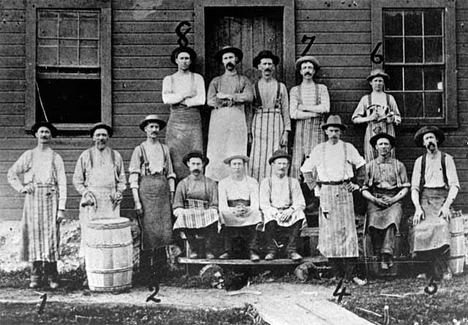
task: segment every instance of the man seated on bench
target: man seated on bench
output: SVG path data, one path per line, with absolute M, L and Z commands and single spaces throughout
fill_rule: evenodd
M 305 220 L 305 201 L 298 179 L 286 176 L 290 165 L 291 157 L 286 151 L 279 149 L 274 152 L 272 157 L 269 159 L 269 163 L 272 167 L 273 175 L 262 180 L 260 190 L 260 203 L 261 209 L 264 215 L 265 229 L 265 234 L 267 242 L 267 254 L 264 260 L 272 260 L 276 257 L 277 251 L 275 240 L 282 236 L 287 236 L 288 240 L 286 248 L 289 258 L 295 261 L 303 259 L 296 251 L 300 234 L 300 229 Z
M 209 159 L 203 155 L 201 151 L 195 150 L 187 154 L 183 159 L 183 163 L 189 167 L 190 171 L 190 175 L 183 179 L 177 186 L 173 207 L 175 216 L 177 219 L 174 225 L 174 230 L 178 229 L 184 232 L 192 251 L 188 258 L 195 259 L 200 257 L 203 252 L 203 243 L 199 241 L 199 237 L 204 237 L 205 241 L 205 255 L 207 259 L 214 259 L 213 248 L 215 239 L 217 235 L 218 215 L 218 192 L 216 182 L 204 175 L 204 167 L 209 163 Z
M 228 259 L 233 251 L 233 239 L 240 236 L 248 245 L 250 261 L 258 261 L 260 258 L 258 254 L 258 240 L 256 226 L 263 221 L 259 207 L 259 195 L 258 182 L 253 178 L 246 175 L 246 166 L 249 158 L 243 155 L 234 155 L 224 160 L 225 164 L 229 165 L 230 175 L 219 182 L 219 202 L 220 222 L 224 226 L 221 233 L 225 238 L 225 252 L 219 257 L 222 259 Z

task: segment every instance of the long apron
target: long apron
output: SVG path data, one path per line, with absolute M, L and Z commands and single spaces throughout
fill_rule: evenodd
M 88 176 L 88 185 L 87 189 L 93 193 L 96 199 L 97 203 L 95 206 L 89 206 L 82 207 L 80 202 L 79 214 L 79 218 L 81 226 L 80 256 L 84 257 L 86 253 L 87 233 L 87 226 L 90 221 L 98 219 L 115 219 L 120 217 L 120 207 L 118 206 L 114 208 L 110 198 L 116 191 L 116 177 L 115 173 L 114 162 L 112 162 L 112 165 L 106 164 L 103 165 L 95 163 L 95 158 Z M 91 159 L 93 161 L 92 156 Z
M 35 183 L 33 175 L 33 192 L 25 195 L 25 201 L 21 223 L 21 234 L 22 238 L 20 250 L 20 259 L 27 262 L 40 261 L 54 262 L 58 260 L 59 256 L 59 238 L 58 234 L 59 228 L 57 224 L 58 198 L 58 189 L 56 185 L 51 182 L 47 184 L 43 184 Z M 55 153 L 53 153 L 50 174 L 53 179 L 54 163 Z
M 373 227 L 377 229 L 385 229 L 394 224 L 396 227 L 397 232 L 399 232 L 399 227 L 401 219 L 402 213 L 402 204 L 400 200 L 392 205 L 386 208 L 375 204 L 372 202 L 368 202 L 367 211 L 369 222 L 369 227 Z M 400 191 L 400 187 L 393 190 L 374 189 L 373 194 L 376 198 L 386 198 L 391 199 Z
M 438 216 L 440 209 L 444 203 L 448 194 L 448 190 L 444 188 L 428 189 L 430 188 L 423 188 L 420 199 L 425 219 L 423 220 L 417 225 L 413 227 L 414 235 L 414 243 L 413 250 L 414 252 L 427 251 L 450 246 L 450 240 L 449 223 L 441 217 Z
M 142 229 L 142 250 L 153 250 L 157 248 L 165 246 L 171 243 L 172 239 L 172 213 L 170 195 L 170 188 L 166 177 L 160 174 L 142 176 L 139 189 L 140 199 L 143 207 L 144 215 L 140 220 Z

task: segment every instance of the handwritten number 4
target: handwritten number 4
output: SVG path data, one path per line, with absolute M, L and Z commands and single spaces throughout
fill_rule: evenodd
M 302 56 L 308 55 L 307 54 L 310 49 L 316 38 L 316 36 L 314 35 L 310 36 L 304 35 L 301 41 L 304 45 L 308 40 L 309 42 L 306 47 L 302 53 Z

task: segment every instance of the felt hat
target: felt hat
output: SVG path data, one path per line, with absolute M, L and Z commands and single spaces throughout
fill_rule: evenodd
M 390 78 L 390 76 L 381 69 L 379 68 L 372 70 L 369 75 L 366 79 L 369 83 L 370 82 L 376 77 L 380 77 L 379 76 L 383 78 L 386 83 Z
M 52 137 L 54 137 L 57 135 L 58 131 L 54 125 L 49 122 L 45 121 L 39 121 L 41 122 L 37 122 L 31 127 L 31 131 L 34 136 L 40 127 L 45 127 L 49 129 Z
M 278 149 L 273 153 L 272 157 L 270 157 L 268 161 L 270 165 L 277 159 L 282 158 L 287 158 L 291 163 L 291 157 L 286 151 L 282 149 Z
M 186 166 L 187 165 L 190 159 L 193 158 L 200 158 L 202 161 L 204 166 L 208 165 L 209 164 L 209 160 L 201 151 L 197 150 L 193 150 L 191 151 L 183 157 L 183 162 Z
M 180 53 L 188 53 L 190 57 L 192 64 L 193 64 L 197 57 L 197 55 L 195 51 L 192 48 L 188 47 L 179 47 L 174 50 L 173 51 L 171 55 L 171 62 L 175 64 L 176 64 L 176 61 L 175 61 L 177 57 Z
M 313 56 L 303 56 L 296 60 L 296 70 L 300 70 L 302 62 L 309 62 L 313 63 L 314 67 L 314 68 L 317 72 L 320 68 L 320 65 L 317 59 Z
M 225 46 L 215 54 L 215 60 L 219 62 L 220 63 L 222 63 L 222 56 L 226 53 L 234 53 L 238 58 L 238 62 L 241 62 L 243 58 L 243 52 L 238 48 L 230 46 Z
M 166 122 L 157 115 L 155 114 L 151 114 L 147 116 L 141 121 L 139 126 L 142 131 L 144 131 L 144 129 L 148 123 L 153 122 L 159 123 L 161 131 L 166 126 Z
M 100 122 L 93 125 L 89 132 L 90 133 L 90 137 L 92 137 L 94 136 L 94 132 L 98 129 L 106 129 L 108 133 L 109 137 L 112 137 L 113 133 L 113 128 L 106 124 L 102 122 Z
M 385 138 L 389 140 L 390 144 L 394 149 L 395 145 L 395 137 L 386 133 L 382 132 L 383 133 L 379 133 L 373 136 L 369 141 L 371 145 L 371 146 L 375 148 L 376 145 L 378 140 L 382 138 Z
M 429 133 L 433 133 L 436 137 L 438 140 L 438 145 L 440 145 L 444 142 L 445 138 L 445 136 L 444 132 L 437 127 L 435 126 L 424 126 L 417 131 L 414 137 L 414 142 L 415 142 L 417 146 L 423 147 L 423 138 L 425 134 Z
M 269 50 L 263 50 L 258 53 L 258 54 L 253 60 L 253 67 L 257 68 L 260 63 L 261 63 L 261 59 L 268 58 L 272 59 L 274 65 L 277 65 L 279 62 L 279 57 L 275 55 Z
M 324 130 L 329 127 L 332 126 L 338 127 L 342 130 L 344 130 L 348 127 L 342 123 L 341 120 L 340 116 L 336 115 L 330 115 L 325 123 L 321 125 L 322 130 Z
M 229 165 L 232 160 L 237 159 L 242 159 L 244 162 L 245 163 L 249 162 L 249 158 L 247 156 L 243 155 L 235 155 L 228 157 L 229 158 L 224 159 L 224 163 Z

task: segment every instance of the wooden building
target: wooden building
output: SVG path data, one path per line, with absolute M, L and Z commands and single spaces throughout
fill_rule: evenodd
M 28 131 L 34 122 L 47 116 L 62 131 L 52 145 L 64 158 L 69 186 L 68 215 L 76 218 L 80 198 L 70 182 L 79 153 L 93 144 L 87 132 L 92 123 L 102 120 L 116 128 L 109 145 L 122 154 L 127 168 L 133 148 L 146 138 L 137 126 L 148 113 L 157 113 L 167 118 L 170 108 L 161 101 L 161 87 L 163 77 L 176 71 L 170 60 L 172 50 L 185 41 L 198 52 L 198 58 L 195 70 L 204 75 L 207 83 L 222 69 L 213 60 L 214 53 L 223 46 L 229 44 L 242 48 L 245 54 L 240 70 L 254 81 L 260 74 L 252 68 L 252 59 L 260 50 L 270 49 L 282 58 L 276 73 L 289 89 L 300 81 L 294 67 L 294 61 L 304 53 L 316 56 L 323 66 L 317 80 L 328 86 L 331 98 L 331 112 L 342 116 L 350 127 L 345 136 L 361 150 L 365 127 L 351 126 L 350 117 L 361 97 L 371 90 L 365 79 L 372 68 L 383 67 L 393 77 L 387 88 L 396 98 L 403 117 L 403 124 L 397 130 L 397 157 L 403 161 L 411 173 L 414 161 L 423 151 L 412 142 L 412 137 L 419 126 L 433 124 L 440 126 L 448 135 L 442 149 L 455 157 L 462 189 L 455 203 L 456 208 L 468 211 L 467 143 L 468 119 L 468 2 L 461 0 L 149 0 L 1 0 L 0 8 L 0 221 L 20 220 L 24 198 L 14 191 L 7 182 L 7 171 L 22 152 L 36 145 L 36 141 Z M 128 190 L 123 205 L 123 215 L 130 215 L 133 204 Z

